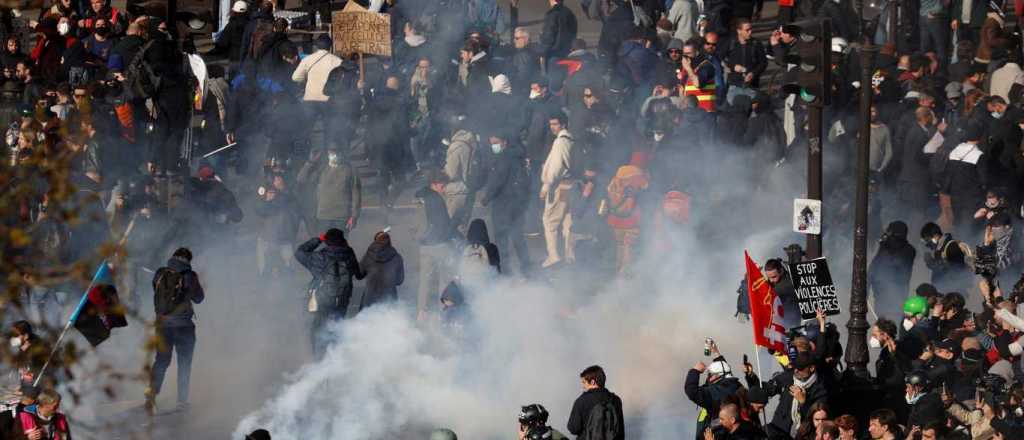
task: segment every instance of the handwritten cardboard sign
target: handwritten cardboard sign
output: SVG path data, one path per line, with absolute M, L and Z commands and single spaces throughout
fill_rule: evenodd
M 346 56 L 358 53 L 383 56 L 391 56 L 390 15 L 372 12 L 367 10 L 353 1 L 349 1 L 343 10 L 334 12 L 332 16 L 331 29 L 335 55 Z

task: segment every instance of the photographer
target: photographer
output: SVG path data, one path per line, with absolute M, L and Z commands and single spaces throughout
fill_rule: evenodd
M 942 400 L 948 415 L 961 424 L 969 428 L 972 439 L 983 439 L 992 438 L 993 432 L 991 424 L 996 417 L 1001 412 L 1001 408 L 997 401 L 995 394 L 989 393 L 982 395 L 979 387 L 976 396 L 976 404 L 973 410 L 961 403 L 954 400 L 954 396 L 944 390 L 942 394 Z
M 906 376 L 905 384 L 905 400 L 909 408 L 909 414 L 906 425 L 909 429 L 914 427 L 921 428 L 932 422 L 944 420 L 943 407 L 943 402 L 939 391 L 935 391 L 926 373 L 922 371 L 916 371 Z
M 810 410 L 817 402 L 827 402 L 828 394 L 824 383 L 818 379 L 813 356 L 809 353 L 799 353 L 791 363 L 792 368 L 777 375 L 762 385 L 770 396 L 780 395 L 779 401 L 771 421 L 766 428 L 770 438 L 780 437 L 785 438 L 795 436 L 803 420 L 811 417 Z
M 712 421 L 718 418 L 721 406 L 726 398 L 736 393 L 742 386 L 737 378 L 733 376 L 729 365 L 719 351 L 716 344 L 712 341 L 707 344 L 710 354 L 714 356 L 712 363 L 708 367 L 702 362 L 698 362 L 687 374 L 684 387 L 685 393 L 690 400 L 702 409 L 699 413 L 697 423 L 696 436 L 698 440 L 702 439 L 704 431 L 712 425 Z M 709 374 L 704 385 L 699 384 L 701 376 L 705 371 Z
M 940 291 L 967 291 L 973 282 L 973 276 L 967 264 L 967 258 L 971 253 L 970 246 L 960 241 L 954 240 L 951 234 L 943 233 L 942 229 L 935 223 L 927 223 L 921 228 L 920 236 L 928 250 L 923 254 L 926 265 L 931 271 L 931 282 Z

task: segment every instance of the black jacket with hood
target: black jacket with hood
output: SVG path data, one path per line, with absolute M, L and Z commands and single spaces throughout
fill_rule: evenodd
M 159 326 L 164 328 L 173 327 L 189 327 L 194 325 L 192 320 L 194 313 L 192 303 L 200 304 L 206 297 L 197 275 L 192 269 L 189 261 L 179 257 L 172 257 L 167 262 L 166 266 L 156 271 L 152 284 L 155 293 L 158 280 L 167 269 L 182 274 L 182 288 L 186 295 L 185 300 L 178 304 L 168 315 L 157 316 L 157 322 Z
M 320 237 L 314 237 L 299 246 L 295 253 L 296 260 L 310 271 L 313 276 L 313 283 L 315 284 L 332 276 L 334 263 L 345 267 L 347 279 L 340 279 L 337 291 L 329 292 L 317 291 L 317 304 L 322 307 L 333 302 L 342 313 L 346 310 L 352 293 L 352 277 L 363 279 L 363 273 L 352 249 L 346 241 L 338 245 L 328 245 L 320 246 L 321 242 Z
M 365 285 L 360 307 L 362 309 L 380 302 L 396 301 L 398 293 L 397 287 L 404 283 L 404 260 L 388 239 L 386 242 L 375 241 L 367 249 L 359 264 L 365 277 Z

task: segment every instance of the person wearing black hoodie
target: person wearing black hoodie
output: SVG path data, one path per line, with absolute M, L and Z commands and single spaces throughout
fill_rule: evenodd
M 392 245 L 390 236 L 387 232 L 381 231 L 375 234 L 373 243 L 369 246 L 360 262 L 360 266 L 366 280 L 360 304 L 359 311 L 378 303 L 398 301 L 398 286 L 403 284 L 405 277 L 403 258 Z
M 201 303 L 205 298 L 205 293 L 201 285 L 197 274 L 191 269 L 192 253 L 188 248 L 180 248 L 175 251 L 165 267 L 158 269 L 154 275 L 153 284 L 157 332 L 160 341 L 152 368 L 151 383 L 145 394 L 146 401 L 145 406 L 150 413 L 155 412 L 155 400 L 161 389 L 163 380 L 172 358 L 172 350 L 177 353 L 177 377 L 178 409 L 186 409 L 188 404 L 192 357 L 196 342 L 195 326 L 193 322 L 194 311 L 192 305 Z M 178 277 L 175 283 L 177 292 L 182 294 L 170 310 L 160 310 L 160 304 L 165 302 L 159 298 L 168 293 L 159 286 L 166 286 L 168 277 Z
M 528 199 L 530 182 L 526 164 L 525 154 L 520 146 L 509 141 L 511 134 L 495 133 L 489 136 L 490 145 L 495 155 L 485 186 L 481 191 L 480 199 L 482 206 L 490 208 L 491 225 L 495 233 L 494 242 L 498 249 L 505 249 L 506 255 L 514 248 L 519 261 L 521 274 L 527 274 L 530 265 L 528 248 L 523 232 L 525 209 Z
M 908 227 L 903 221 L 894 221 L 889 224 L 881 238 L 878 249 L 869 266 L 869 284 L 873 293 L 876 314 L 881 315 L 900 310 L 902 304 L 910 292 L 909 285 L 916 256 L 916 249 L 907 241 Z
M 354 252 L 346 240 L 342 231 L 332 227 L 319 237 L 314 237 L 301 244 L 295 252 L 295 259 L 310 271 L 313 277 L 309 290 L 311 295 L 307 305 L 308 311 L 314 314 L 311 329 L 311 342 L 314 356 L 318 357 L 322 356 L 330 342 L 324 333 L 324 328 L 333 321 L 345 318 L 352 294 L 353 286 L 352 278 L 363 279 L 364 275 Z

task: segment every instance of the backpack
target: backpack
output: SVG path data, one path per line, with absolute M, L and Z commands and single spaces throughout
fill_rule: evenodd
M 344 312 L 347 308 L 348 298 L 343 298 L 346 294 L 351 292 L 351 278 L 346 264 L 342 264 L 338 260 L 334 260 L 329 267 L 334 270 L 321 272 L 313 281 L 309 291 L 311 296 L 315 296 L 317 304 L 322 307 L 329 306 L 333 308 L 340 309 Z
M 467 168 L 465 184 L 470 191 L 476 191 L 485 186 L 487 180 L 488 168 L 486 163 L 488 151 L 484 151 L 479 142 L 474 141 L 469 144 L 470 152 L 469 163 Z
M 157 316 L 165 316 L 171 314 L 180 304 L 186 300 L 186 292 L 184 286 L 184 274 L 168 268 L 161 268 L 154 282 L 154 308 Z
M 273 20 L 265 19 L 256 19 L 251 37 L 248 56 L 257 61 L 263 54 L 266 48 L 267 43 L 271 41 L 274 31 Z
M 129 63 L 125 72 L 126 81 L 125 88 L 130 98 L 137 99 L 145 99 L 155 97 L 160 87 L 161 77 L 154 70 L 150 64 L 146 61 L 145 57 L 148 50 L 153 44 L 155 40 L 151 40 L 144 45 L 134 56 Z
M 622 421 L 620 420 L 612 399 L 609 398 L 593 407 L 589 413 L 583 435 L 577 438 L 585 440 L 615 440 L 622 426 Z

